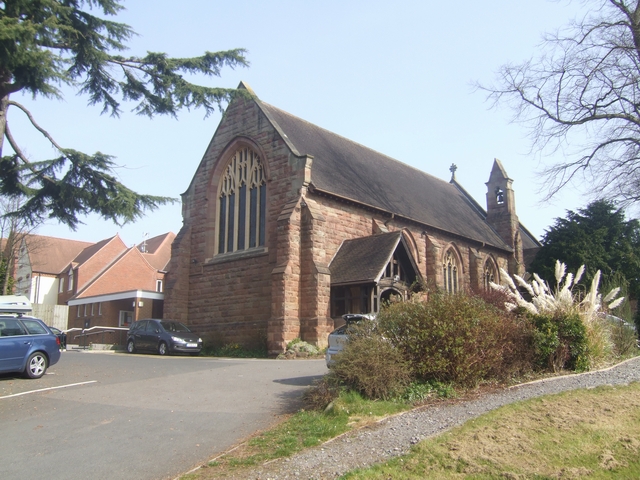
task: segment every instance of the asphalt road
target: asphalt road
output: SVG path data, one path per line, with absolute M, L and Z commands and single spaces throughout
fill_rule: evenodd
M 246 360 L 197 357 L 170 357 L 70 351 L 39 380 L 28 380 L 5 375 L 0 377 L 0 479 L 136 479 L 145 480 L 172 479 L 224 451 L 256 431 L 267 428 L 277 420 L 277 416 L 298 409 L 301 391 L 328 371 L 323 360 Z

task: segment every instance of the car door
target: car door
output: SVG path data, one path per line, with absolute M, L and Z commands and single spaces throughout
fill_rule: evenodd
M 144 337 L 144 343 L 146 349 L 153 350 L 157 349 L 161 332 L 161 328 L 157 321 L 149 320 L 143 333 Z
M 142 320 L 135 323 L 131 328 L 130 335 L 129 333 L 130 338 L 133 338 L 135 345 L 137 349 L 143 349 L 147 348 L 144 343 L 145 341 L 145 330 L 148 322 L 146 320 Z
M 19 320 L 10 318 L 0 319 L 0 371 L 7 372 L 14 372 L 20 370 L 31 347 L 31 336 L 29 336 Z

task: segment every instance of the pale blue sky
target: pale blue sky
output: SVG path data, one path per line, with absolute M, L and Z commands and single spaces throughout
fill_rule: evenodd
M 235 87 L 243 79 L 264 101 L 304 119 L 448 181 L 452 162 L 458 166 L 457 179 L 481 205 L 485 205 L 486 184 L 494 158 L 499 158 L 514 183 L 518 214 L 522 223 L 539 238 L 556 217 L 586 205 L 589 199 L 569 190 L 552 204 L 540 204 L 536 172 L 555 157 L 538 157 L 530 153 L 525 126 L 510 123 L 511 112 L 505 108 L 491 109 L 483 93 L 471 88 L 474 81 L 491 84 L 500 65 L 520 62 L 535 54 L 543 33 L 560 27 L 582 12 L 583 2 L 536 0 L 461 0 L 454 2 L 427 0 L 254 1 L 158 0 L 151 2 L 129 2 L 118 20 L 130 24 L 139 34 L 131 44 L 130 53 L 142 55 L 147 51 L 163 51 L 173 56 L 195 56 L 204 52 L 246 47 L 250 68 L 223 71 L 222 77 L 204 81 L 212 85 Z M 127 109 L 118 120 L 100 114 L 100 108 L 87 106 L 86 98 L 70 94 L 62 101 L 13 96 L 28 105 L 42 125 L 63 145 L 91 153 L 98 151 L 116 156 L 121 181 L 138 192 L 176 197 L 186 190 L 220 119 L 220 114 L 204 119 L 202 111 L 182 112 L 178 119 L 138 117 Z M 128 246 L 141 242 L 146 232 L 150 237 L 181 228 L 181 208 L 179 204 L 159 208 L 134 225 L 120 226 L 89 216 L 75 233 L 60 225 L 42 226 L 37 233 L 94 242 L 119 233 Z M 28 134 L 16 108 L 8 117 L 15 136 L 32 158 L 48 158 L 52 150 L 32 131 Z

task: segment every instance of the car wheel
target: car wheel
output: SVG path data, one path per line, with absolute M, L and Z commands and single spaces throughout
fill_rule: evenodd
M 158 349 L 159 356 L 160 355 L 167 355 L 169 354 L 169 350 L 166 342 L 160 342 Z
M 33 379 L 37 379 L 43 376 L 48 366 L 48 360 L 46 356 L 41 352 L 35 352 L 29 356 L 27 362 L 25 371 L 25 375 L 29 378 Z
M 127 352 L 130 353 L 135 353 L 136 350 L 135 345 L 133 340 L 129 340 L 127 344 Z

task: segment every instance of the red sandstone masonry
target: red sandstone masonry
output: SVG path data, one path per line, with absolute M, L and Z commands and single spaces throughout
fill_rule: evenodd
M 464 241 L 457 237 L 355 205 L 308 192 L 304 184 L 306 159 L 294 156 L 254 102 L 236 101 L 229 106 L 183 198 L 184 226 L 174 241 L 165 297 L 165 316 L 180 319 L 216 343 L 260 344 L 266 340 L 271 354 L 282 352 L 287 343 L 297 337 L 323 347 L 333 324 L 330 314 L 330 279 L 328 265 L 344 240 L 371 235 L 385 228 L 390 231 L 404 229 L 420 271 L 428 284 L 443 285 L 442 265 L 445 249 L 452 246 L 459 255 L 462 289 L 478 287 L 484 262 L 491 257 L 502 268 L 509 264 L 505 252 Z M 239 145 L 248 146 L 260 154 L 267 178 L 267 223 L 265 248 L 236 254 L 216 255 L 216 235 L 218 184 L 229 157 Z

